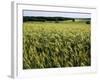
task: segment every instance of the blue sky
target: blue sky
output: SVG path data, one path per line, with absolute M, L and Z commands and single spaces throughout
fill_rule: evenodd
M 78 13 L 66 12 L 67 13 L 63 12 L 65 13 L 61 12 L 62 13 L 58 12 L 53 12 L 39 11 L 34 11 L 24 10 L 23 12 L 23 16 L 39 16 L 52 17 L 64 17 L 77 18 L 91 18 L 91 14 L 87 13 Z

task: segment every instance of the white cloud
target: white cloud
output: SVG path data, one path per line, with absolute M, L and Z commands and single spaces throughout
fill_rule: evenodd
M 41 16 L 54 17 L 65 17 L 78 18 L 90 18 L 91 16 L 91 14 L 87 13 L 78 13 L 72 12 L 74 13 L 70 12 L 54 12 L 40 11 L 30 11 L 26 10 L 23 12 L 23 16 Z

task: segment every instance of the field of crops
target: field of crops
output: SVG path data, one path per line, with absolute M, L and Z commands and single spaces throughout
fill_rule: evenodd
M 57 23 L 53 22 L 24 22 L 23 25 L 23 69 L 45 68 L 49 68 L 66 67 L 71 67 L 86 66 L 90 66 L 91 64 L 91 51 L 90 53 L 91 45 L 90 37 L 91 35 L 91 28 L 90 24 L 86 24 L 85 22 L 77 22 L 67 21 L 69 22 L 64 21 L 66 22 L 61 22 Z

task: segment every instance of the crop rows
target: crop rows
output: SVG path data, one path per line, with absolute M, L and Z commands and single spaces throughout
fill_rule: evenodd
M 91 55 L 90 51 L 91 47 L 90 35 L 90 24 L 86 24 L 83 22 L 65 22 L 60 23 L 38 22 L 25 22 L 23 25 L 23 69 L 27 69 L 42 68 L 49 68 L 66 67 L 71 67 L 86 66 L 90 66 L 91 64 Z

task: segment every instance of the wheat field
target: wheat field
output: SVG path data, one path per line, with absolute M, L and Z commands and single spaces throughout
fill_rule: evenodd
M 91 64 L 91 32 L 91 28 L 90 24 L 87 24 L 83 21 L 78 21 L 74 22 L 70 21 L 64 21 L 62 22 L 57 23 L 53 22 L 24 22 L 23 25 L 23 69 L 28 69 L 45 68 L 54 68 L 65 67 L 69 67 L 90 66 Z

